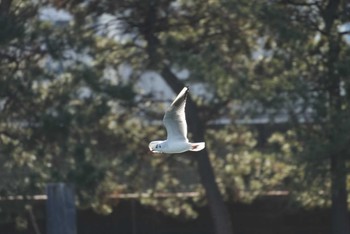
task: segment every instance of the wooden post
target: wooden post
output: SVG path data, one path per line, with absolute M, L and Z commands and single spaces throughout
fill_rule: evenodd
M 47 198 L 46 208 L 47 224 L 47 234 L 76 234 L 76 219 L 75 196 L 73 186 L 69 186 L 63 183 L 54 183 L 52 184 L 48 184 L 46 188 Z

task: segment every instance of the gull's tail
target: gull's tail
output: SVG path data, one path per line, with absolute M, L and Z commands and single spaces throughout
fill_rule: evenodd
M 205 148 L 205 142 L 200 142 L 198 143 L 191 143 L 191 147 L 190 151 L 199 151 Z

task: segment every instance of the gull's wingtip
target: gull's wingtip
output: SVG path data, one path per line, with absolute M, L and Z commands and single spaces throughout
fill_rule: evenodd
M 179 93 L 175 99 L 172 103 L 171 106 L 179 106 L 182 102 L 186 100 L 189 90 L 188 86 L 185 86 Z
M 182 95 L 180 94 L 185 93 L 189 92 L 189 86 L 184 86 L 181 91 L 180 91 L 178 95 Z
M 184 87 L 180 92 L 178 95 L 178 97 L 183 96 L 187 97 L 187 96 L 189 92 L 189 86 L 184 86 Z

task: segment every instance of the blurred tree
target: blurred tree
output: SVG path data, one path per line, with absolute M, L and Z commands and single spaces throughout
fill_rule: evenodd
M 89 56 L 87 45 L 95 42 L 87 37 L 85 41 L 76 41 L 74 29 L 71 25 L 42 19 L 40 14 L 41 6 L 31 1 L 1 1 L 1 8 L 5 13 L 0 15 L 4 29 L 1 33 L 0 62 L 1 75 L 0 84 L 1 112 L 0 122 L 1 166 L 2 181 L 0 187 L 1 196 L 42 193 L 46 183 L 58 181 L 72 183 L 77 186 L 81 206 L 92 207 L 104 213 L 109 209 L 105 202 L 110 194 L 129 190 L 125 175 L 136 168 L 126 166 L 136 161 L 135 155 L 144 155 L 147 151 L 147 142 L 142 141 L 150 128 L 144 129 L 144 125 L 137 116 L 134 103 L 135 94 L 129 82 L 121 82 L 118 73 L 113 79 L 104 75 L 104 70 L 96 69 L 92 63 L 93 56 Z
M 348 65 L 350 60 L 349 45 L 349 3 L 339 0 L 307 1 L 281 0 L 283 1 L 264 3 L 257 13 L 260 23 L 267 27 L 261 32 L 261 46 L 262 50 L 256 63 L 254 80 L 252 85 L 257 91 L 261 91 L 261 99 L 263 104 L 271 109 L 284 110 L 288 113 L 294 130 L 293 136 L 284 139 L 297 140 L 301 150 L 294 151 L 295 154 L 301 155 L 300 162 L 305 165 L 305 176 L 312 176 L 306 185 L 310 188 L 310 184 L 316 185 L 315 189 L 308 189 L 306 192 L 312 197 L 314 192 L 320 197 L 324 196 L 321 201 L 330 197 L 332 209 L 332 233 L 349 233 L 349 227 L 347 215 L 348 206 L 347 181 L 347 160 L 350 154 L 348 149 L 349 115 L 349 72 Z M 304 201 L 313 201 L 313 198 L 306 199 L 303 195 Z
M 231 220 L 222 199 L 222 195 L 228 200 L 251 201 L 258 195 L 281 185 L 292 167 L 276 160 L 272 154 L 262 152 L 257 148 L 255 131 L 234 122 L 245 118 L 248 114 L 235 108 L 260 97 L 270 97 L 273 91 L 255 90 L 254 76 L 257 65 L 253 55 L 259 48 L 263 26 L 257 22 L 253 10 L 257 10 L 255 1 L 188 1 L 154 0 L 91 1 L 59 0 L 40 2 L 14 1 L 0 1 L 7 10 L 0 20 L 6 30 L 1 32 L 0 44 L 1 68 L 0 93 L 1 103 L 0 132 L 2 171 L 9 179 L 7 184 L 1 184 L 0 191 L 2 195 L 40 193 L 47 182 L 68 182 L 76 185 L 81 207 L 91 207 L 103 213 L 112 211 L 108 203 L 109 195 L 132 192 L 152 194 L 197 191 L 203 195 L 203 190 L 193 169 L 195 163 L 209 204 L 217 233 L 232 233 Z M 162 126 L 154 124 L 154 119 L 162 117 L 164 106 L 156 102 L 148 95 L 143 95 L 137 84 L 141 75 L 150 70 L 157 72 L 176 93 L 185 84 L 202 84 L 207 94 L 202 97 L 192 96 L 188 103 L 187 114 L 192 140 L 197 141 L 206 140 L 208 148 L 194 156 L 194 160 L 190 157 L 152 157 L 147 146 L 149 141 L 165 135 Z M 140 202 L 170 214 L 188 217 L 196 217 L 188 199 L 170 197 L 158 199 L 154 196 L 140 198 Z M 43 19 L 39 12 L 46 7 L 63 9 L 71 14 L 72 19 L 68 22 Z M 211 124 L 221 118 L 226 118 L 234 125 L 220 130 Z M 180 80 L 176 71 L 184 69 L 190 73 L 190 79 Z M 123 74 L 123 67 L 130 68 L 130 75 Z M 192 199 L 198 203 L 202 201 L 201 197 Z M 274 88 L 274 82 L 266 87 Z M 279 68 L 273 65 L 270 70 Z
M 148 1 L 127 0 L 118 2 L 108 1 L 92 1 L 85 5 L 72 1 L 60 2 L 57 6 L 65 8 L 75 15 L 78 30 L 95 29 L 95 33 L 100 34 L 98 46 L 95 53 L 99 56 L 96 61 L 100 67 L 110 66 L 119 67 L 118 60 L 131 66 L 136 77 L 149 69 L 158 72 L 170 87 L 177 93 L 184 86 L 183 82 L 178 78 L 174 69 L 188 69 L 192 75 L 186 82 L 197 82 L 208 83 L 211 87 L 210 92 L 214 95 L 207 104 L 200 108 L 190 99 L 188 103 L 187 114 L 190 129 L 194 141 L 203 141 L 205 134 L 205 126 L 207 122 L 227 113 L 227 104 L 234 98 L 242 101 L 245 86 L 249 84 L 246 80 L 252 54 L 257 38 L 253 19 L 248 12 L 254 2 L 245 3 L 234 1 L 223 2 L 217 1 L 208 1 L 204 4 L 200 1 L 174 1 L 164 0 Z M 230 217 L 222 200 L 209 159 L 208 151 L 204 150 L 197 155 L 196 159 L 202 184 L 205 189 L 217 233 L 232 233 Z M 228 151 L 233 149 L 229 146 L 225 146 L 225 151 L 220 157 L 231 157 Z M 263 179 L 252 182 L 256 188 L 260 188 Z M 256 156 L 250 158 L 249 163 L 261 155 L 254 151 Z M 221 139 L 213 134 L 212 137 L 218 141 Z M 249 150 L 253 151 L 254 145 L 250 145 Z M 222 167 L 224 165 L 217 163 L 214 165 Z M 257 168 L 267 164 L 257 164 Z M 275 180 L 276 185 L 282 180 Z M 247 189 L 242 185 L 239 189 Z M 244 141 L 240 144 L 250 144 Z M 227 187 L 234 186 L 228 183 Z M 258 194 L 260 189 L 255 189 Z M 201 118 L 206 115 L 206 119 Z

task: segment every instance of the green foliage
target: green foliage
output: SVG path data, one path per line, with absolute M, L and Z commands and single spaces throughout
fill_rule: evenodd
M 219 130 L 208 130 L 208 139 L 209 147 L 213 149 L 210 156 L 217 175 L 217 181 L 223 193 L 228 200 L 250 202 L 260 195 L 264 195 L 274 190 L 281 190 L 286 189 L 284 181 L 296 167 L 292 164 L 288 163 L 284 154 L 284 159 L 279 159 L 272 153 L 260 151 L 256 147 L 256 138 L 251 130 L 244 127 L 225 127 L 225 129 Z
M 204 204 L 204 192 L 199 182 L 195 164 L 189 155 L 156 157 L 148 152 L 148 141 L 165 138 L 164 128 L 150 120 L 161 119 L 165 106 L 151 102 L 137 82 L 145 71 L 159 71 L 166 65 L 178 70 L 187 70 L 191 75 L 184 81 L 189 84 L 204 84 L 210 93 L 209 98 L 193 97 L 199 104 L 199 113 L 206 124 L 206 141 L 219 186 L 227 200 L 248 202 L 275 189 L 288 189 L 305 205 L 328 205 L 329 201 L 329 154 L 339 152 L 348 158 L 349 102 L 349 46 L 335 29 L 348 22 L 341 16 L 328 33 L 322 27 L 323 16 L 315 5 L 281 4 L 263 1 L 172 1 L 168 0 L 150 1 L 127 0 L 121 1 L 52 1 L 51 4 L 72 14 L 72 22 L 62 25 L 40 19 L 37 10 L 43 7 L 30 1 L 14 1 L 7 14 L 0 14 L 0 156 L 0 170 L 4 179 L 0 186 L 0 196 L 42 193 L 47 182 L 67 182 L 76 184 L 80 207 L 91 208 L 105 214 L 111 212 L 110 195 L 137 193 L 141 203 L 171 215 L 185 217 L 196 217 L 194 206 Z M 283 126 L 289 131 L 273 133 L 267 145 L 259 146 L 256 130 L 236 123 L 267 115 L 272 121 L 282 113 L 291 120 Z M 227 119 L 232 123 L 219 129 L 210 122 L 222 117 Z M 160 196 L 160 194 L 195 192 L 199 197 Z M 332 100 L 334 79 L 341 94 Z M 334 48 L 338 51 L 335 61 L 329 62 Z M 130 68 L 130 74 L 126 75 L 121 71 L 123 66 Z
M 290 127 L 294 133 L 293 137 L 284 137 L 280 144 L 282 148 L 287 144 L 295 145 L 295 141 L 302 150 L 298 150 L 293 153 L 294 161 L 300 170 L 295 172 L 293 187 L 294 193 L 302 204 L 310 206 L 321 206 L 330 204 L 331 192 L 331 185 L 339 175 L 339 171 L 331 174 L 330 159 L 337 157 L 340 163 L 344 165 L 349 154 L 347 145 L 348 139 L 347 135 L 349 125 L 348 92 L 342 87 L 347 87 L 349 80 L 342 67 L 349 59 L 349 47 L 345 38 L 339 30 L 342 24 L 348 24 L 348 19 L 343 18 L 343 14 L 345 5 L 340 4 L 336 6 L 329 1 L 292 1 L 284 4 L 265 4 L 258 17 L 263 21 L 264 31 L 269 33 L 267 39 L 269 52 L 258 60 L 254 76 L 262 91 L 261 102 L 268 108 L 276 109 L 272 103 L 277 103 L 277 107 L 288 110 L 290 118 Z M 332 20 L 333 15 L 332 10 L 340 14 L 338 20 Z M 275 85 L 270 81 L 275 80 Z
M 203 192 L 194 173 L 190 181 L 182 175 L 193 173 L 194 165 L 188 157 L 178 158 L 153 158 L 148 152 L 147 145 L 150 140 L 157 138 L 159 127 L 150 126 L 141 114 L 144 110 L 144 106 L 135 102 L 136 92 L 134 85 L 138 75 L 148 66 L 151 53 L 143 28 L 147 15 L 148 4 L 135 5 L 136 1 L 127 1 L 104 8 L 103 1 L 94 8 L 77 4 L 63 6 L 73 14 L 74 22 L 63 26 L 58 26 L 51 22 L 41 20 L 35 15 L 19 15 L 15 12 L 2 21 L 11 20 L 19 25 L 2 32 L 9 38 L 4 37 L 2 51 L 3 58 L 1 69 L 1 96 L 3 103 L 0 129 L 2 172 L 9 178 L 8 183 L 1 185 L 1 195 L 42 193 L 47 182 L 67 182 L 76 184 L 80 207 L 91 207 L 102 213 L 110 212 L 108 196 L 117 193 L 147 193 L 151 194 L 196 191 Z M 233 20 L 240 17 L 241 11 L 232 7 L 235 12 L 231 12 L 218 2 L 211 2 L 206 6 L 197 1 L 179 3 L 176 7 L 169 1 L 163 1 L 157 6 L 160 12 L 169 12 L 168 25 L 163 25 L 159 14 L 153 29 L 162 44 L 157 53 L 160 59 L 166 59 L 177 65 L 191 70 L 191 76 L 198 81 L 213 83 L 219 91 L 221 99 L 228 98 L 229 90 L 239 86 L 245 80 L 246 60 L 242 59 L 242 63 L 235 74 L 243 74 L 238 83 L 232 78 L 222 66 L 232 61 L 231 54 L 246 57 L 249 50 L 247 46 L 241 47 L 245 42 L 245 37 L 238 32 L 232 35 L 233 25 L 222 25 L 223 20 Z M 128 39 L 120 41 L 102 34 L 92 25 L 102 11 L 117 15 L 131 9 L 130 17 L 122 18 L 121 24 Z M 195 213 L 186 199 L 172 198 L 155 199 L 152 195 L 150 199 L 140 199 L 145 204 L 150 204 L 167 213 L 194 217 Z M 113 79 L 105 79 L 105 69 L 116 68 L 124 64 L 131 66 L 133 70 L 129 80 L 125 81 L 118 72 Z M 248 157 L 246 165 L 259 156 L 253 149 L 255 145 L 250 145 L 250 153 L 238 152 Z M 234 175 L 249 174 L 249 169 L 237 169 Z M 220 140 L 209 134 L 208 142 Z M 226 86 L 224 81 L 229 79 L 234 85 Z M 22 46 L 18 47 L 15 40 L 21 40 Z M 247 188 L 237 185 L 235 189 L 243 190 Z M 16 46 L 16 53 L 13 52 L 12 46 Z M 238 5 L 242 9 L 247 5 Z M 83 16 L 86 20 L 77 20 Z M 234 35 L 241 36 L 233 40 Z M 233 149 L 227 147 L 226 152 Z M 187 50 L 192 47 L 193 51 Z

